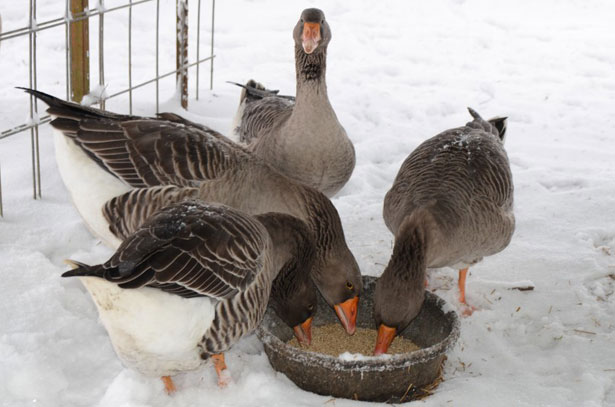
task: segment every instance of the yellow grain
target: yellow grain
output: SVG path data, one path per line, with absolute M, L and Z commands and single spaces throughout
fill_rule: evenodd
M 291 339 L 288 343 L 292 346 L 313 352 L 326 354 L 336 356 L 344 352 L 357 353 L 369 356 L 372 355 L 376 343 L 377 331 L 373 329 L 357 327 L 354 335 L 349 336 L 339 323 L 322 325 L 312 327 L 312 342 L 310 346 L 306 348 L 300 346 L 296 338 Z M 397 354 L 408 353 L 420 349 L 418 346 L 408 339 L 398 336 L 393 341 L 386 354 Z

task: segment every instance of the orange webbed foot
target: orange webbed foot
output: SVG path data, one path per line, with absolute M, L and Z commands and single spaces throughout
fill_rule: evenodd
M 161 378 L 164 384 L 165 388 L 166 391 L 168 395 L 171 395 L 176 392 L 176 388 L 172 379 L 170 376 L 163 376 Z
M 222 388 L 226 387 L 232 380 L 229 372 L 228 372 L 223 353 L 212 355 L 212 358 L 214 365 L 218 378 L 218 387 Z

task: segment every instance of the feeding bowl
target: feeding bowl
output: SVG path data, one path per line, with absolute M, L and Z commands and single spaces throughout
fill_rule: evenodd
M 459 335 L 459 322 L 456 312 L 448 308 L 444 300 L 432 293 L 426 292 L 424 304 L 419 314 L 400 335 L 409 339 L 422 349 L 404 354 L 362 357 L 354 360 L 327 355 L 296 348 L 286 343 L 293 337 L 293 331 L 277 317 L 273 310 L 269 307 L 257 333 L 264 345 L 265 351 L 273 368 L 283 373 L 302 389 L 323 395 L 360 400 L 372 401 L 405 402 L 426 394 L 425 388 L 439 379 L 445 354 L 455 343 Z M 377 329 L 373 320 L 373 297 L 376 278 L 363 276 L 364 287 L 359 303 L 357 327 Z M 313 322 L 314 327 L 338 322 L 335 314 L 319 295 L 318 311 Z

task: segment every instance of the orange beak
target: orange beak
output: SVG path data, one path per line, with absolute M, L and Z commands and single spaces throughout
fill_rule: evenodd
M 335 311 L 342 325 L 345 329 L 348 334 L 351 335 L 355 333 L 356 327 L 357 308 L 359 299 L 358 295 L 342 303 L 338 304 L 334 306 Z
M 321 39 L 320 32 L 320 23 L 312 23 L 306 22 L 303 27 L 302 42 L 303 49 L 306 54 L 310 54 L 317 48 L 318 44 Z
M 307 320 L 300 324 L 292 328 L 298 341 L 301 346 L 310 346 L 312 337 L 311 332 L 311 326 L 313 317 L 309 317 Z
M 396 334 L 396 328 L 387 326 L 382 323 L 379 327 L 375 350 L 374 351 L 374 355 L 377 356 L 386 353 Z

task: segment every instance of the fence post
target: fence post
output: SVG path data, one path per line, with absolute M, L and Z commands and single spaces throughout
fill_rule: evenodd
M 187 109 L 188 105 L 188 71 L 186 67 L 188 64 L 188 0 L 177 0 L 177 26 L 176 53 L 177 85 L 179 89 L 181 97 L 181 104 L 184 109 Z
M 79 21 L 70 23 L 70 62 L 71 100 L 77 102 L 81 102 L 83 96 L 88 94 L 90 89 L 89 82 L 90 77 L 89 72 L 89 20 L 88 18 Z M 70 0 L 70 12 L 73 17 L 83 15 L 84 10 L 88 8 L 88 0 Z

